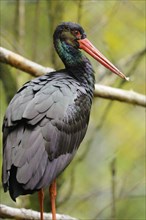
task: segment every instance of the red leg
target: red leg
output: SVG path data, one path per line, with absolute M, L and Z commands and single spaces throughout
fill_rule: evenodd
M 40 220 L 43 220 L 43 216 L 44 206 L 44 193 L 42 188 L 38 193 L 39 200 L 40 206 Z
M 56 220 L 56 210 L 55 201 L 57 193 L 56 186 L 56 180 L 54 180 L 50 186 L 49 190 L 50 194 L 51 203 L 52 213 L 52 220 Z

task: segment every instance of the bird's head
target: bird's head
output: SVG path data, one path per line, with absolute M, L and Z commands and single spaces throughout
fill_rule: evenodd
M 57 26 L 57 27 L 54 33 L 54 37 L 53 35 L 54 41 L 54 46 L 57 39 L 61 40 L 59 41 L 64 43 L 69 47 L 71 47 L 77 49 L 82 49 L 107 68 L 122 78 L 129 80 L 128 77 L 127 77 L 104 56 L 99 50 L 94 47 L 92 43 L 88 40 L 85 32 L 83 28 L 78 24 L 70 22 L 64 22 Z

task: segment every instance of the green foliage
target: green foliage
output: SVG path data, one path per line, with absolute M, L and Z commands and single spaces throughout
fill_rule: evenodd
M 58 179 L 58 187 L 59 189 L 57 201 L 58 205 L 58 212 L 71 215 L 83 219 L 110 219 L 112 215 L 117 219 L 145 219 L 145 205 L 146 201 L 145 186 L 145 124 L 144 119 L 145 113 L 143 108 L 96 98 L 93 103 L 92 112 L 88 132 L 84 141 L 72 163 Z M 1 12 L 1 45 L 9 49 L 20 53 L 24 56 L 34 60 L 42 65 L 57 68 L 62 68 L 63 64 L 55 54 L 53 47 L 52 35 L 56 25 L 63 21 L 70 21 L 79 22 L 85 29 L 88 37 L 94 45 L 125 73 L 131 77 L 131 82 L 124 82 L 98 65 L 96 61 L 92 60 L 96 73 L 96 81 L 102 84 L 104 84 L 144 93 L 145 83 L 145 66 L 144 53 L 141 57 L 138 52 L 145 48 L 145 38 L 144 34 L 145 18 L 145 1 L 134 0 L 90 1 L 82 0 L 78 1 L 70 0 L 71 1 L 61 0 L 56 1 L 50 0 L 44 0 L 36 1 L 26 0 L 24 5 L 25 9 L 24 23 L 25 23 L 20 46 L 16 40 L 18 36 L 17 28 L 19 24 L 16 12 L 16 1 L 1 1 L 0 14 Z M 2 190 L 1 202 L 9 205 L 22 207 L 26 206 L 31 208 L 38 209 L 38 203 L 36 205 L 37 195 L 19 198 L 16 205 L 10 199 L 8 194 L 5 195 Z M 17 83 L 18 87 L 31 78 L 30 76 L 12 68 L 11 72 Z M 1 81 L 1 103 L 2 109 L 0 117 L 2 121 L 6 105 L 7 92 L 4 88 L 4 82 Z M 115 183 L 114 182 L 111 170 L 111 162 L 116 159 L 115 168 Z M 45 202 L 46 211 L 49 210 L 48 191 L 46 189 L 46 204 Z M 113 201 L 112 184 L 115 184 L 115 198 Z M 115 203 L 115 214 L 112 208 Z M 9 78 L 5 79 L 10 82 Z

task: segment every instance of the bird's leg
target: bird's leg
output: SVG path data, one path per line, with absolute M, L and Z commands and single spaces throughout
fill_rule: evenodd
M 44 206 L 44 193 L 42 188 L 38 193 L 39 200 L 40 206 L 40 220 L 43 220 L 43 216 Z
M 52 220 L 56 220 L 56 208 L 55 201 L 57 193 L 56 186 L 56 180 L 54 180 L 50 186 L 49 190 L 50 194 L 51 203 L 52 215 Z

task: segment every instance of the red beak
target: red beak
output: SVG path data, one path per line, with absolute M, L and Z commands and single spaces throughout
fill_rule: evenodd
M 85 51 L 95 59 L 101 63 L 103 65 L 114 73 L 121 77 L 122 78 L 127 79 L 125 80 L 129 80 L 129 78 L 127 77 L 114 66 L 105 56 L 100 53 L 101 52 L 97 50 L 87 38 L 83 39 L 78 40 L 79 44 L 79 48 L 84 50 Z

